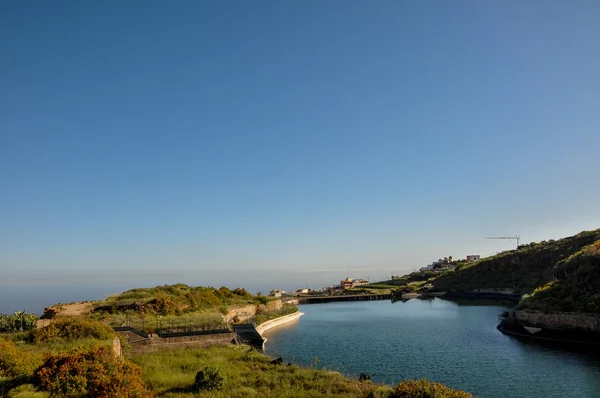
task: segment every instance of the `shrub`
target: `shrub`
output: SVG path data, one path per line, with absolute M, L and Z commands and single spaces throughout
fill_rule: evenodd
M 57 320 L 46 327 L 36 330 L 31 333 L 31 337 L 34 343 L 45 342 L 60 342 L 79 339 L 88 338 L 105 340 L 114 338 L 116 335 L 112 328 L 105 324 L 100 322 L 96 322 L 81 318 L 66 318 Z
M 472 395 L 466 392 L 449 388 L 440 383 L 432 382 L 425 379 L 420 380 L 408 380 L 401 382 L 395 386 L 394 391 L 389 396 L 389 398 L 472 398 Z
M 49 392 L 52 396 L 75 397 L 120 398 L 150 398 L 154 395 L 146 389 L 141 377 L 141 368 L 131 362 L 114 357 L 111 349 L 104 347 L 99 348 L 83 349 L 47 354 L 42 365 L 38 370 L 36 374 L 42 389 Z
M 155 299 L 150 302 L 152 306 L 153 311 L 158 314 L 165 315 L 175 314 L 181 311 L 179 307 L 175 301 L 169 297 L 162 296 Z
M 196 373 L 195 381 L 193 386 L 193 390 L 198 391 L 208 391 L 220 389 L 224 386 L 225 378 L 221 374 L 218 368 L 209 366 L 200 371 Z
M 31 356 L 28 352 L 24 352 L 18 349 L 14 342 L 5 341 L 0 339 L 0 377 L 12 378 L 21 375 L 27 375 L 32 373 L 35 367 L 32 363 Z
M 237 288 L 232 291 L 232 293 L 235 295 L 246 298 L 247 297 L 251 297 L 251 294 L 246 290 L 242 288 Z
M 37 391 L 35 386 L 29 383 L 25 383 L 10 389 L 6 396 L 9 398 L 47 398 L 49 393 Z

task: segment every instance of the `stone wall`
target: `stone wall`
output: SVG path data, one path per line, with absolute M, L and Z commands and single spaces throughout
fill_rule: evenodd
M 594 332 L 600 332 L 600 315 L 581 313 L 570 313 L 564 312 L 546 313 L 539 311 L 534 311 L 518 310 L 514 312 L 514 317 L 519 325 L 543 328 L 558 329 L 579 329 Z

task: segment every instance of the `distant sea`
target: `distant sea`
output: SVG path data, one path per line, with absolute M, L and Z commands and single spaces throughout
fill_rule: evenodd
M 67 284 L 63 285 L 54 283 L 45 285 L 41 284 L 24 285 L 20 286 L 16 285 L 4 285 L 0 284 L 0 313 L 6 314 L 21 310 L 41 315 L 45 307 L 58 303 L 67 303 L 77 301 L 98 300 L 134 287 L 130 284 L 126 286 L 85 284 Z

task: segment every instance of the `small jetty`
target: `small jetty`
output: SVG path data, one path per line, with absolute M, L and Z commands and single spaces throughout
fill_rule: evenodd
M 574 346 L 585 347 L 592 349 L 596 352 L 600 351 L 600 337 L 599 333 L 581 330 L 557 329 L 531 327 L 520 325 L 508 319 L 503 319 L 497 328 L 501 333 L 523 340 L 527 340 L 542 343 L 551 343 L 566 346 Z
M 506 301 L 519 302 L 523 296 L 521 294 L 517 294 L 497 292 L 488 292 L 468 291 L 463 292 L 447 292 L 444 296 L 445 298 L 456 299 L 483 300 L 481 299 Z
M 364 294 L 362 295 L 355 295 L 333 296 L 315 296 L 297 297 L 298 304 L 315 304 L 331 302 L 348 301 L 357 301 L 380 300 L 391 300 L 391 294 Z

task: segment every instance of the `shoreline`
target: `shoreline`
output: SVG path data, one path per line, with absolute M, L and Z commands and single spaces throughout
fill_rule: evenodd
M 262 334 L 268 330 L 269 330 L 296 320 L 300 318 L 304 313 L 297 311 L 297 312 L 267 321 L 255 327 L 256 330 L 263 339 L 263 347 L 267 340 Z

